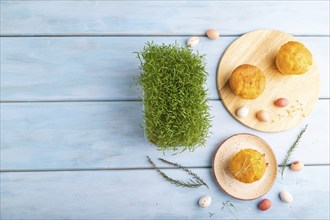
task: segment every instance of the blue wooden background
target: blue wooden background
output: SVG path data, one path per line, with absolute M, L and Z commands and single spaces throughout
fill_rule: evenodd
M 240 219 L 329 219 L 329 109 L 330 105 L 329 82 L 329 1 L 95 1 L 64 0 L 60 1 L 45 1 L 1 0 L 1 186 L 1 219 L 231 219 L 235 217 L 227 210 L 222 210 L 222 203 L 229 200 L 237 207 Z M 320 99 L 311 115 L 300 125 L 285 132 L 273 133 L 257 132 L 238 123 L 225 109 L 217 93 L 216 84 L 216 73 L 218 62 L 228 45 L 241 35 L 257 29 L 277 29 L 293 34 L 311 50 L 319 65 L 321 77 Z M 148 40 L 157 43 L 172 43 L 176 41 L 183 45 L 190 36 L 200 36 L 200 43 L 195 49 L 206 55 L 207 62 L 209 98 L 213 119 L 210 137 L 205 147 L 197 149 L 194 153 L 185 152 L 174 156 L 171 151 L 164 155 L 146 142 L 142 130 L 139 125 L 142 121 L 142 107 L 139 101 L 139 93 L 132 78 L 139 75 L 138 61 L 133 53 L 140 50 Z M 227 196 L 216 185 L 211 172 L 211 159 L 218 144 L 229 136 L 242 132 L 255 134 L 263 138 L 272 146 L 280 166 L 288 149 L 306 123 L 310 125 L 292 159 L 305 162 L 305 168 L 297 173 L 287 170 L 283 180 L 278 176 L 274 187 L 261 199 L 250 201 L 240 201 Z M 201 176 L 209 184 L 210 190 L 204 187 L 196 189 L 178 188 L 164 181 L 147 163 L 146 154 L 155 159 L 161 157 L 186 165 Z M 210 208 L 204 209 L 198 207 L 198 199 L 204 195 L 211 195 L 214 201 Z M 266 212 L 258 211 L 257 204 L 263 198 L 272 199 L 273 207 Z M 295 199 L 291 205 L 280 201 L 278 193 L 283 190 L 290 191 Z M 222 35 L 216 42 L 205 38 L 205 31 L 210 28 L 218 29 Z M 165 172 L 174 177 L 184 178 L 182 171 L 160 164 Z

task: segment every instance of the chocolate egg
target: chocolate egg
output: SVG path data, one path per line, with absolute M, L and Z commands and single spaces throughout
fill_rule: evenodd
M 209 196 L 202 196 L 204 197 L 200 198 L 199 202 L 199 206 L 203 208 L 206 208 L 210 206 L 212 202 L 212 198 Z
M 259 203 L 258 207 L 261 211 L 265 211 L 269 209 L 272 205 L 272 202 L 268 199 L 264 199 Z
M 207 37 L 212 40 L 214 40 L 218 39 L 220 34 L 219 33 L 217 30 L 213 29 L 209 29 L 206 33 Z
M 275 101 L 275 105 L 279 107 L 284 107 L 288 105 L 289 103 L 288 99 L 284 98 L 280 98 Z
M 194 46 L 198 45 L 199 41 L 199 38 L 197 37 L 190 37 L 187 41 L 187 45 L 190 47 L 196 47 Z
M 304 164 L 300 161 L 296 161 L 294 162 L 290 165 L 290 169 L 293 171 L 299 171 L 303 169 L 304 168 Z
M 240 108 L 239 108 L 236 113 L 236 114 L 239 118 L 243 118 L 247 116 L 249 112 L 249 108 L 248 106 L 244 106 Z
M 283 192 L 280 192 L 280 197 L 283 202 L 287 203 L 291 203 L 293 201 L 293 197 L 292 196 L 289 192 L 285 191 L 281 191 Z
M 270 116 L 268 112 L 264 110 L 259 110 L 261 111 L 258 111 L 256 115 L 259 121 L 263 122 L 267 122 L 270 121 Z

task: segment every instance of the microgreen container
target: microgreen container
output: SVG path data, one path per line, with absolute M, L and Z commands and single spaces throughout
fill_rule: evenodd
M 141 75 L 136 79 L 141 87 L 143 108 L 144 128 L 145 135 L 151 144 L 155 144 L 159 150 L 188 150 L 192 151 L 198 146 L 204 146 L 209 132 L 211 118 L 209 112 L 209 106 L 207 100 L 207 89 L 205 89 L 205 84 L 207 77 L 207 73 L 205 70 L 205 60 L 204 56 L 192 51 L 190 48 L 176 44 L 164 45 L 166 44 L 158 45 L 151 43 L 147 43 L 142 51 L 138 52 L 137 56 L 140 61 Z

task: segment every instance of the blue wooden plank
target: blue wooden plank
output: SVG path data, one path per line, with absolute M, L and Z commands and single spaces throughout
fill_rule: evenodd
M 80 102 L 76 103 L 1 103 L 1 169 L 35 169 L 110 168 L 145 167 L 145 155 L 156 157 L 164 156 L 162 152 L 157 151 L 154 147 L 148 144 L 139 125 L 142 121 L 142 108 L 140 102 Z M 307 164 L 329 164 L 329 123 L 324 123 L 329 121 L 329 106 L 330 100 L 320 100 L 311 115 L 301 125 L 288 131 L 277 133 L 265 133 L 252 130 L 240 124 L 230 116 L 220 101 L 210 101 L 211 113 L 214 117 L 210 137 L 205 148 L 199 148 L 194 153 L 186 152 L 174 156 L 171 151 L 166 153 L 166 158 L 172 160 L 179 160 L 190 166 L 210 166 L 213 153 L 220 142 L 235 133 L 246 132 L 255 134 L 265 139 L 275 151 L 278 162 L 282 163 L 287 150 L 296 138 L 301 129 L 308 123 L 309 127 L 298 148 L 293 155 L 292 160 L 301 160 Z
M 219 29 L 222 34 L 241 34 L 252 30 L 265 28 L 282 30 L 290 33 L 304 35 L 308 34 L 319 35 L 329 35 L 329 1 L 323 1 L 129 1 L 9 1 L 1 1 L 1 33 L 6 35 L 45 34 L 149 34 L 157 35 L 162 34 L 174 35 L 181 34 L 202 34 L 210 27 Z
M 1 173 L 1 218 L 5 219 L 236 219 L 227 209 L 222 210 L 223 202 L 230 201 L 237 207 L 240 219 L 329 219 L 329 166 L 313 166 L 304 168 L 300 173 L 287 172 L 283 180 L 279 177 L 271 190 L 263 198 L 271 199 L 273 206 L 267 212 L 258 211 L 257 206 L 260 199 L 249 201 L 238 201 L 224 194 L 215 184 L 210 169 L 192 169 L 206 181 L 211 189 L 204 188 L 192 189 L 177 187 L 166 182 L 153 170 L 108 171 L 80 172 L 43 172 L 21 173 Z M 205 195 L 211 195 L 213 199 L 212 205 L 205 209 L 198 207 L 198 199 Z M 287 204 L 280 201 L 279 192 L 285 190 L 291 192 L 294 198 L 292 204 Z M 182 179 L 186 177 L 180 170 L 166 170 L 165 172 L 172 177 Z M 208 212 L 213 212 L 215 216 L 210 217 Z
M 133 51 L 140 51 L 148 40 L 157 43 L 173 43 L 177 41 L 181 46 L 185 44 L 187 37 L 111 37 L 47 38 L 1 38 L 1 101 L 69 100 L 137 100 L 140 93 L 134 85 L 133 77 L 139 76 L 138 61 Z M 222 54 L 235 37 L 223 37 L 216 41 L 211 41 L 204 37 L 196 48 L 201 54 L 206 54 L 207 68 L 209 75 L 207 82 L 210 99 L 219 99 L 216 87 L 216 75 L 218 63 Z M 319 64 L 321 77 L 321 98 L 329 98 L 329 48 L 329 39 L 325 37 L 297 37 L 309 47 Z

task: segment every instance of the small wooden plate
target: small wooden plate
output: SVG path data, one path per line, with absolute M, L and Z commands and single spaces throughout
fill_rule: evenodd
M 315 59 L 313 64 L 307 73 L 300 75 L 282 75 L 277 69 L 275 63 L 275 58 L 280 47 L 289 41 L 298 41 L 293 36 L 284 32 L 273 30 L 259 30 L 248 33 L 240 37 L 229 46 L 222 57 L 218 67 L 217 80 L 218 92 L 221 97 L 224 104 L 233 117 L 245 125 L 256 130 L 268 132 L 273 132 L 286 130 L 291 128 L 302 122 L 312 110 L 319 97 L 320 89 L 320 76 Z M 235 95 L 231 90 L 229 84 L 229 79 L 233 70 L 241 64 L 251 64 L 257 66 L 264 72 L 266 79 L 266 87 L 263 93 L 255 100 L 249 100 L 243 99 Z M 256 116 L 256 112 L 262 109 L 268 111 L 271 116 L 271 122 L 259 122 Z M 243 106 L 248 106 L 250 109 L 250 114 L 245 118 L 237 118 L 236 113 L 237 109 Z M 274 105 L 274 101 L 282 97 L 287 98 L 290 102 L 288 106 L 284 108 L 279 108 Z
M 224 192 L 233 197 L 237 199 L 244 200 L 252 200 L 260 197 L 267 193 L 271 188 L 276 180 L 277 170 L 277 163 L 276 158 L 271 148 L 264 140 L 257 136 L 250 134 L 243 133 L 241 134 L 237 134 L 230 137 L 220 144 L 214 155 L 213 159 L 212 168 L 214 177 L 219 186 Z M 246 184 L 239 181 L 234 178 L 230 173 L 228 167 L 229 161 L 236 153 L 245 148 L 249 148 L 254 149 L 265 155 L 265 159 L 268 164 L 268 166 L 264 175 L 260 180 L 250 184 Z

